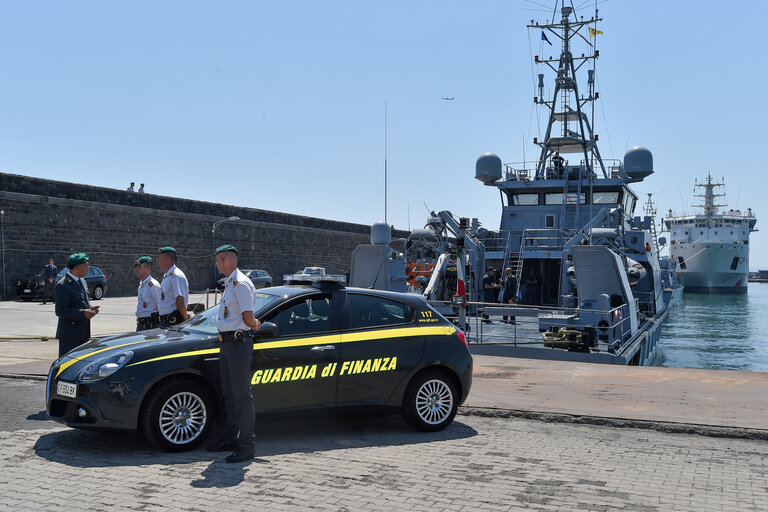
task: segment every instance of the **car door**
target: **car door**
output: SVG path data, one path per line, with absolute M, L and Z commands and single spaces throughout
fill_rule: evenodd
M 314 293 L 300 296 L 289 300 L 263 317 L 261 321 L 269 321 L 277 325 L 277 338 L 257 339 L 254 345 L 253 373 L 251 382 L 254 399 L 257 411 L 264 411 L 334 405 L 337 377 L 334 365 L 338 362 L 339 352 L 341 312 L 334 312 L 333 293 Z
M 414 323 L 414 308 L 407 304 L 388 297 L 371 294 L 347 292 L 345 304 L 345 318 L 338 369 L 337 405 L 366 404 L 385 404 L 394 390 L 422 359 L 424 344 L 424 338 Z

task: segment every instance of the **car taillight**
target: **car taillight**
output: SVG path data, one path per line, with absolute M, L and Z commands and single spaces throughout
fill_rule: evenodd
M 459 329 L 457 331 L 457 335 L 459 339 L 463 342 L 466 347 L 468 348 L 468 345 L 464 331 L 463 331 Z

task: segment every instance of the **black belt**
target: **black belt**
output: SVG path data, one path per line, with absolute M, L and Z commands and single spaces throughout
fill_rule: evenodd
M 254 334 L 252 330 L 245 330 L 239 329 L 235 331 L 229 331 L 219 332 L 219 342 L 234 341 L 241 341 L 247 338 L 253 338 Z
M 167 323 L 171 325 L 174 325 L 183 321 L 183 318 L 178 310 L 174 310 L 174 311 L 166 315 L 159 315 L 159 318 L 162 323 Z
M 145 325 L 151 325 L 160 321 L 160 317 L 158 313 L 153 313 L 149 316 L 145 317 L 137 317 L 137 324 L 144 326 Z

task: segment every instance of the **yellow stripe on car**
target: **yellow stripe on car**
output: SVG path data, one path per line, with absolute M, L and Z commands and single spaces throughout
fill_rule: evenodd
M 399 338 L 413 336 L 442 335 L 446 336 L 454 334 L 458 329 L 451 326 L 434 326 L 430 327 L 413 327 L 356 332 L 289 339 L 276 341 L 254 343 L 254 350 L 260 350 L 340 343 L 346 343 L 384 339 Z M 215 348 L 172 354 L 129 364 L 128 366 L 133 366 L 163 360 L 200 355 L 218 354 L 221 349 Z

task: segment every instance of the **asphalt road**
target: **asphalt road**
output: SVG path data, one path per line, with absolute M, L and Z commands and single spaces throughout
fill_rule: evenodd
M 56 423 L 46 419 L 45 412 L 45 382 L 37 380 L 16 379 L 8 378 L 0 378 L 0 431 L 32 430 L 54 425 Z

